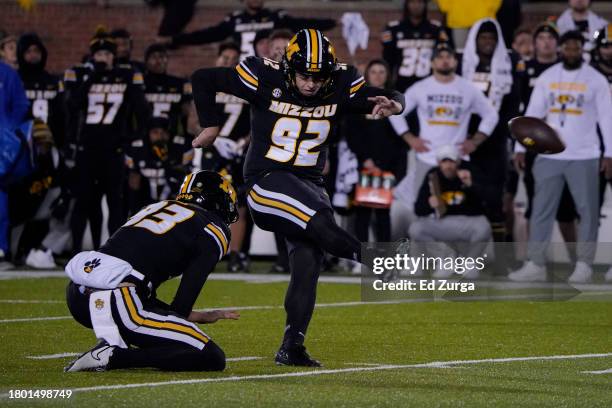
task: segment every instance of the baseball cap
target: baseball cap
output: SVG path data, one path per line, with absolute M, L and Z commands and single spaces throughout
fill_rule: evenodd
M 443 145 L 437 150 L 436 155 L 436 159 L 440 162 L 444 160 L 448 160 L 457 161 L 459 158 L 459 152 L 455 146 L 453 145 Z

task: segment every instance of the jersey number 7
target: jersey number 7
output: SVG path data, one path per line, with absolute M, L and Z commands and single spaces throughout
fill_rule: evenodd
M 322 144 L 327 140 L 330 129 L 330 122 L 327 120 L 309 120 L 304 133 L 317 135 L 312 139 L 308 139 L 299 141 L 302 128 L 302 122 L 296 118 L 282 117 L 276 122 L 271 135 L 272 145 L 266 154 L 267 158 L 280 162 L 288 162 L 295 158 L 293 164 L 296 166 L 316 166 L 319 155 L 319 152 L 312 152 L 311 150 Z

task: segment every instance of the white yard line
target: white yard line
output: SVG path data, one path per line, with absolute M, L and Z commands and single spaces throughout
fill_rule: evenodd
M 61 353 L 45 355 L 33 356 L 28 356 L 25 358 L 36 360 L 56 359 L 76 356 L 81 354 L 83 353 L 71 352 L 67 352 L 65 353 Z
M 389 370 L 396 370 L 416 368 L 444 368 L 456 365 L 482 364 L 533 361 L 568 360 L 577 359 L 602 358 L 612 357 L 612 353 L 600 353 L 596 354 L 564 355 L 519 357 L 464 360 L 438 361 L 426 363 L 399 365 L 388 365 L 334 369 L 318 369 L 306 371 L 272 374 L 237 376 L 233 376 L 213 378 L 204 378 L 184 380 L 178 380 L 143 383 L 119 384 L 87 387 L 73 388 L 72 392 L 86 392 L 163 386 L 193 384 L 258 380 L 298 377 L 316 376 L 328 374 L 337 374 L 363 372 Z M 6 398 L 9 394 L 1 394 L 0 398 Z
M 530 294 L 523 294 L 490 296 L 487 295 L 479 296 L 437 297 L 431 296 L 432 297 L 393 300 L 377 301 L 368 302 L 360 301 L 356 301 L 316 304 L 315 308 L 343 307 L 347 307 L 369 305 L 386 305 L 410 303 L 422 303 L 436 301 L 472 301 L 495 300 L 508 300 L 531 299 L 535 301 L 541 298 L 548 299 L 551 293 L 532 293 Z M 202 309 L 197 309 L 198 311 L 209 310 L 265 310 L 284 309 L 283 305 L 262 305 L 258 306 L 246 306 L 214 307 Z M 50 320 L 61 320 L 72 319 L 72 316 L 53 316 L 49 317 L 36 317 L 26 318 L 0 319 L 0 324 L 5 323 L 13 323 L 30 322 Z
M 583 292 L 588 291 L 612 291 L 612 283 L 570 284 L 563 282 L 530 282 L 526 283 L 518 282 L 511 282 L 503 280 L 490 280 L 488 281 L 476 281 L 476 287 L 511 290 L 517 289 L 560 289 L 567 288 L 571 286 Z M 265 283 L 270 283 L 289 282 L 289 274 L 223 273 L 212 273 L 207 280 L 228 281 L 237 281 L 260 284 Z M 56 270 L 44 270 L 38 271 L 24 270 L 0 271 L 0 280 L 15 279 L 33 279 L 55 277 L 62 278 L 66 278 L 65 272 Z M 319 277 L 319 282 L 328 283 L 351 284 L 361 284 L 361 276 L 346 276 L 328 275 Z M 412 280 L 417 281 L 423 279 L 430 279 L 425 277 L 416 277 L 402 276 L 401 279 Z
M 582 373 L 587 374 L 598 374 L 596 375 L 603 374 L 612 374 L 612 368 L 609 369 L 596 371 L 582 371 Z
M 58 359 L 68 357 L 78 356 L 83 353 L 73 352 L 68 352 L 64 353 L 61 353 L 45 355 L 33 356 L 28 356 L 25 358 L 36 360 Z M 245 356 L 243 357 L 239 357 L 227 358 L 226 361 L 230 362 L 243 361 L 247 361 L 260 360 L 264 357 L 254 356 Z

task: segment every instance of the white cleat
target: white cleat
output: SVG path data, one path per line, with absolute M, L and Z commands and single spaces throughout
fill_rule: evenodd
M 573 283 L 588 283 L 592 281 L 593 270 L 592 270 L 591 266 L 584 262 L 578 261 L 573 272 L 568 279 L 568 282 Z
M 116 347 L 115 346 L 111 346 L 105 341 L 100 341 L 95 347 L 79 356 L 64 368 L 64 372 L 95 371 L 105 371 L 109 362 L 109 359 L 112 355 Z
M 531 282 L 546 281 L 547 275 L 545 266 L 540 266 L 536 264 L 532 261 L 527 261 L 521 268 L 508 274 L 508 279 L 512 281 L 519 282 Z
M 39 249 L 31 249 L 26 258 L 25 263 L 29 267 L 37 269 L 54 269 L 58 266 L 55 264 L 52 252 L 50 249 L 44 251 Z
M 605 281 L 608 282 L 612 282 L 612 265 L 608 270 L 604 276 Z

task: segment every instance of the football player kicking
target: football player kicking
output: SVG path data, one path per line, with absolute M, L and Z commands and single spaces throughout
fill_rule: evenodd
M 186 176 L 176 200 L 161 201 L 146 207 L 131 218 L 97 251 L 81 252 L 71 259 L 65 270 L 71 280 L 67 288 L 67 301 L 69 310 L 77 322 L 94 330 L 99 342 L 93 349 L 81 355 L 65 368 L 66 372 L 105 370 L 148 367 L 172 371 L 219 371 L 225 368 L 225 353 L 194 323 L 213 323 L 220 319 L 238 319 L 239 313 L 232 311 L 216 311 L 200 312 L 191 310 L 208 276 L 218 262 L 227 252 L 230 239 L 229 225 L 237 219 L 236 194 L 231 184 L 216 172 L 200 171 Z M 156 290 L 163 282 L 182 274 L 176 294 L 170 306 L 155 297 Z
M 194 147 L 209 146 L 217 136 L 221 119 L 215 109 L 215 93 L 222 92 L 246 99 L 251 105 L 251 143 L 247 153 L 244 171 L 248 189 L 247 202 L 255 223 L 262 229 L 279 233 L 287 238 L 291 276 L 284 304 L 287 316 L 283 342 L 274 359 L 280 365 L 320 366 L 319 362 L 310 357 L 303 346 L 305 334 L 314 309 L 318 276 L 325 251 L 339 257 L 360 261 L 360 242 L 336 224 L 329 198 L 323 188 L 322 173 L 328 150 L 327 143 L 342 115 L 348 113 L 370 113 L 380 118 L 400 113 L 403 109 L 404 101 L 400 93 L 366 86 L 363 78 L 354 68 L 337 62 L 334 49 L 327 38 L 319 30 L 305 29 L 298 32 L 289 42 L 281 63 L 272 60 L 249 57 L 234 68 L 210 68 L 196 71 L 192 78 L 194 97 L 202 131 L 193 142 Z

